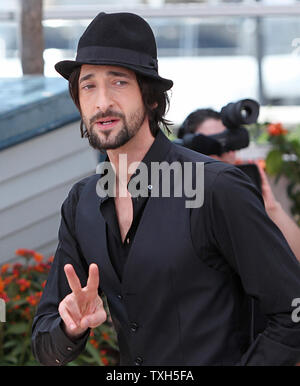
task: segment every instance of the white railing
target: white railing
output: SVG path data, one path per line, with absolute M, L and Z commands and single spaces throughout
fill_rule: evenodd
M 92 19 L 95 15 L 101 11 L 108 12 L 121 12 L 128 11 L 139 14 L 144 17 L 206 17 L 229 16 L 255 17 L 274 16 L 293 16 L 300 15 L 300 4 L 274 5 L 252 4 L 218 4 L 214 5 L 185 3 L 186 4 L 166 4 L 162 7 L 153 7 L 142 5 L 141 6 L 123 7 L 111 5 L 101 6 L 97 5 L 49 6 L 44 8 L 44 19 L 63 19 L 67 20 L 82 19 Z M 17 20 L 19 9 L 9 9 L 0 11 L 0 20 Z
M 179 4 L 175 5 L 167 4 L 160 8 L 140 6 L 141 7 L 136 6 L 128 8 L 114 6 L 95 6 L 49 7 L 44 10 L 44 19 L 51 19 L 61 18 L 65 19 L 92 18 L 100 11 L 113 12 L 131 11 L 130 12 L 136 13 L 144 17 L 205 17 L 228 16 L 258 17 L 269 16 L 300 15 L 300 4 L 280 6 L 270 6 L 258 4 L 249 5 L 243 4 L 210 5 L 200 4 Z

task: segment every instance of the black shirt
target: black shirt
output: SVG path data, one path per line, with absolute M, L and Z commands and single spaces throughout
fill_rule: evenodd
M 106 231 L 107 245 L 111 262 L 118 276 L 120 281 L 122 281 L 122 277 L 123 269 L 127 259 L 138 225 L 148 198 L 142 197 L 132 197 L 133 211 L 133 219 L 130 227 L 123 242 L 122 242 L 114 201 L 113 197 L 108 197 L 100 204 L 100 210 L 106 222 Z
M 193 152 L 183 151 L 175 145 L 170 145 L 160 132 L 143 160 L 147 165 L 154 160 L 177 159 L 181 153 L 192 159 L 204 159 L 207 164 L 207 199 L 203 207 L 190 209 L 190 229 L 184 234 L 190 234 L 195 251 L 203 263 L 212 268 L 211 273 L 226 282 L 216 297 L 218 304 L 218 311 L 214 317 L 218 318 L 219 311 L 225 312 L 221 299 L 224 295 L 227 301 L 235 305 L 232 298 L 240 292 L 232 292 L 232 283 L 243 284 L 246 293 L 259 296 L 265 310 L 272 318 L 263 340 L 262 350 L 269 346 L 266 352 L 267 364 L 274 346 L 283 353 L 278 356 L 290 355 L 295 349 L 295 356 L 300 345 L 299 326 L 291 320 L 290 309 L 290 298 L 299 296 L 299 264 L 288 247 L 281 233 L 266 215 L 263 209 L 263 200 L 252 183 L 236 168 L 222 164 L 207 157 L 199 157 Z M 91 176 L 74 185 L 62 207 L 62 218 L 59 235 L 59 243 L 52 268 L 33 325 L 33 347 L 35 355 L 42 363 L 49 364 L 65 363 L 76 357 L 84 345 L 84 340 L 73 342 L 64 335 L 58 311 L 58 304 L 70 291 L 63 269 L 64 264 L 69 263 L 73 264 L 83 285 L 86 279 L 88 265 L 97 253 L 97 248 L 105 248 L 103 241 L 104 233 L 101 229 L 101 241 L 97 239 L 103 220 L 98 221 L 99 215 L 87 191 L 94 191 L 94 182 L 99 180 L 99 176 Z M 120 242 L 120 233 L 115 213 L 113 199 L 107 198 L 103 200 L 100 209 L 106 222 L 108 247 L 110 259 L 120 277 L 134 239 L 138 239 L 139 226 L 143 220 L 143 211 L 152 200 L 142 198 L 133 202 L 134 219 L 128 234 L 130 244 Z M 109 277 L 103 278 L 102 272 L 102 281 L 114 279 L 109 269 Z M 236 332 L 224 331 L 230 339 Z M 139 257 L 143 258 L 142 253 L 135 256 L 135 264 Z M 284 358 L 276 362 L 286 363 Z M 148 244 L 153 241 L 149 234 Z M 126 279 L 127 268 L 122 280 Z M 147 210 L 148 219 L 152 214 Z M 241 277 L 241 283 L 238 279 L 236 273 Z M 145 254 L 150 258 L 146 247 Z M 211 341 L 216 337 L 210 336 Z

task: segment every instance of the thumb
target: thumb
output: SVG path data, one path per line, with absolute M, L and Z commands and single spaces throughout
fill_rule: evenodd
M 100 308 L 93 313 L 86 315 L 81 319 L 80 326 L 85 329 L 89 327 L 91 328 L 95 328 L 102 324 L 106 321 L 107 317 L 106 311 L 102 308 Z

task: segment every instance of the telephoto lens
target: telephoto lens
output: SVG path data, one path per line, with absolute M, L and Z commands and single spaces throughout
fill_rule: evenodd
M 259 114 L 259 104 L 255 100 L 249 99 L 244 99 L 234 103 L 232 102 L 228 104 L 221 109 L 221 118 L 224 125 L 228 128 L 232 129 L 237 128 L 243 125 L 251 124 L 256 122 Z

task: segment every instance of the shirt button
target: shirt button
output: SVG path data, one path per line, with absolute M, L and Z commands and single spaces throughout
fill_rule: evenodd
M 140 366 L 143 362 L 143 358 L 138 356 L 138 357 L 135 358 L 135 364 L 136 366 Z
M 149 186 L 148 184 L 148 189 L 151 190 L 152 190 L 153 186 L 150 184 Z
M 132 332 L 136 332 L 139 326 L 138 325 L 136 322 L 132 322 L 131 325 L 131 330 Z
M 60 362 L 60 360 L 59 359 L 55 359 L 55 362 L 59 364 Z
M 68 346 L 67 349 L 67 351 L 72 351 L 74 349 L 72 347 Z
M 129 236 L 126 240 L 127 244 L 131 243 L 130 242 Z
M 120 294 L 118 294 L 117 297 L 120 301 L 121 300 L 123 299 L 123 296 Z

